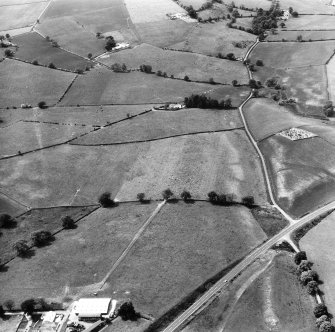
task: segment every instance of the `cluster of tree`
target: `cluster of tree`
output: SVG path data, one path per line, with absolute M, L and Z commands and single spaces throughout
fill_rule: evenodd
M 116 43 L 113 37 L 112 36 L 108 36 L 107 38 L 106 36 L 106 41 L 105 48 L 107 51 L 111 51 L 116 45 Z
M 289 7 L 289 13 L 293 16 L 291 17 L 297 18 L 299 15 L 297 11 L 296 11 L 291 7 Z
M 64 227 L 66 229 L 72 229 L 76 227 L 74 220 L 69 216 L 63 216 L 65 217 L 61 218 L 62 227 Z
M 323 111 L 326 116 L 329 117 L 334 117 L 335 115 L 334 107 L 332 101 L 328 101 L 323 107 Z
M 14 219 L 8 214 L 1 214 L 0 217 L 0 227 L 3 228 L 11 228 L 16 224 Z
M 212 204 L 219 205 L 227 206 L 238 203 L 234 194 L 218 194 L 214 191 L 212 191 L 208 193 L 208 199 Z M 248 207 L 253 207 L 255 204 L 254 197 L 252 196 L 246 196 L 242 198 L 242 200 L 241 204 L 242 204 Z
M 136 312 L 132 303 L 133 302 L 127 301 L 129 302 L 124 302 L 120 307 L 118 311 L 118 315 L 122 318 L 122 320 L 128 321 L 126 320 L 135 321 L 142 316 L 139 314 L 141 313 Z
M 53 47 L 55 47 L 59 48 L 59 46 L 58 42 L 52 39 L 48 36 L 45 37 L 46 41 L 50 42 Z
M 189 7 L 185 7 L 185 9 L 190 17 L 194 19 L 197 19 L 198 17 L 197 13 L 194 9 L 193 6 L 187 6 Z
M 47 107 L 47 105 L 45 101 L 41 101 L 38 103 L 38 107 L 41 109 L 46 109 Z
M 128 70 L 126 65 L 123 63 L 122 65 L 118 63 L 114 63 L 111 67 L 114 72 L 121 72 L 126 73 L 130 71 Z
M 150 74 L 151 72 L 152 74 L 152 66 L 148 65 L 144 65 L 144 64 L 140 66 L 140 71 L 146 73 Z
M 39 230 L 32 233 L 31 238 L 31 240 L 34 246 L 40 247 L 44 246 L 48 244 L 52 241 L 54 240 L 54 238 L 50 231 L 43 230 Z
M 107 208 L 115 206 L 115 202 L 112 198 L 111 200 L 111 193 L 107 192 L 106 192 L 102 194 L 101 194 L 99 198 L 99 202 L 100 204 L 103 208 Z
M 266 30 L 273 28 L 277 28 L 278 27 L 277 22 L 279 17 L 283 15 L 283 11 L 279 9 L 279 4 L 277 3 L 273 4 L 269 10 L 264 10 L 261 8 L 257 10 L 257 13 L 252 22 L 252 30 L 254 34 L 259 35 L 263 34 Z
M 5 56 L 8 57 L 13 57 L 14 55 L 14 51 L 10 49 L 6 49 L 4 53 Z
M 255 79 L 250 79 L 249 82 L 249 86 L 253 89 L 260 89 L 262 87 L 262 83 L 259 81 L 253 80 Z
M 307 287 L 307 292 L 311 295 L 315 296 L 319 291 L 318 283 L 319 279 L 317 273 L 311 269 L 312 263 L 307 260 L 307 256 L 305 251 L 301 251 L 296 253 L 294 257 L 294 262 L 298 265 L 297 269 L 297 273 L 302 284 Z M 316 325 L 320 332 L 327 332 L 334 331 L 334 327 L 330 322 L 330 316 L 328 312 L 327 307 L 321 303 L 316 305 L 313 311 L 316 318 Z
M 192 200 L 192 196 L 190 192 L 186 190 L 184 190 L 180 195 L 181 199 L 185 202 L 191 202 Z M 172 191 L 168 188 L 162 192 L 162 196 L 164 200 L 168 200 L 174 195 Z M 145 203 L 150 201 L 150 199 L 146 199 L 145 197 L 145 193 L 138 193 L 137 196 L 138 201 L 141 203 Z
M 265 83 L 267 87 L 277 89 L 275 90 L 280 90 L 281 88 L 281 86 L 280 85 L 277 77 L 272 77 L 268 79 L 267 79 Z
M 232 102 L 230 98 L 220 101 L 213 99 L 204 95 L 193 95 L 193 93 L 190 97 L 186 97 L 184 100 L 185 106 L 188 108 L 192 108 L 213 109 L 231 109 L 232 107 Z
M 158 70 L 156 73 L 157 76 L 162 77 L 166 77 L 164 78 L 168 77 L 167 73 L 165 72 L 160 71 L 162 70 Z

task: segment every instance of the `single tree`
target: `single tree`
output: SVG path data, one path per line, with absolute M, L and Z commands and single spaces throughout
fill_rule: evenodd
M 162 71 L 160 70 L 159 69 L 156 73 L 157 76 L 161 77 L 162 75 Z
M 12 226 L 13 222 L 13 221 L 12 217 L 8 214 L 1 214 L 0 217 L 0 227 L 4 228 L 8 228 Z
M 38 107 L 41 109 L 43 109 L 47 108 L 46 102 L 45 101 L 41 101 L 38 103 Z
M 263 66 L 264 65 L 262 60 L 260 59 L 259 58 L 256 62 L 256 65 L 259 66 Z
M 210 84 L 215 84 L 215 82 L 213 78 L 210 78 L 209 81 Z
M 308 274 L 308 271 L 303 271 L 300 276 L 300 280 L 303 285 L 308 285 L 306 284 L 314 279 Z
M 135 310 L 133 305 L 132 302 L 128 301 L 130 302 L 126 302 L 121 305 L 118 311 L 118 315 L 123 319 L 121 320 L 128 320 L 135 321 L 138 319 L 139 315 Z
M 8 300 L 4 302 L 4 306 L 9 310 L 10 310 L 10 311 L 14 309 L 15 305 L 14 301 L 12 300 Z
M 31 315 L 34 311 L 35 310 L 35 306 L 36 302 L 35 299 L 27 299 L 21 303 L 21 308 L 23 312 Z
M 302 260 L 307 260 L 307 256 L 305 251 L 301 251 L 297 253 L 296 253 L 294 257 L 294 260 L 295 264 L 299 265 L 300 264 Z
M 75 223 L 73 219 L 69 216 L 65 216 L 61 219 L 62 223 L 62 226 L 66 229 L 73 229 L 75 227 Z
M 116 45 L 116 43 L 113 37 L 111 36 L 110 36 L 106 38 L 106 43 L 105 48 L 107 51 L 111 51 Z
M 52 62 L 50 63 L 49 63 L 48 67 L 52 69 L 56 69 L 56 67 Z
M 121 68 L 122 68 L 123 73 L 124 72 L 127 72 L 128 70 L 126 64 L 123 63 Z
M 232 83 L 232 84 L 235 88 L 238 84 L 238 81 L 237 80 L 233 80 Z
M 234 53 L 228 53 L 226 57 L 227 57 L 228 60 L 235 60 L 235 56 Z
M 91 59 L 93 55 L 91 54 L 93 53 L 88 53 L 88 58 Z
M 2 305 L 0 305 L 0 317 L 3 318 L 5 317 L 5 310 L 4 310 Z
M 164 190 L 162 193 L 163 198 L 164 200 L 168 200 L 173 196 L 173 192 L 168 188 L 169 189 Z
M 36 60 L 36 59 L 32 61 L 33 66 L 34 65 L 38 65 L 38 63 L 39 65 L 38 60 Z
M 33 245 L 40 247 L 45 245 L 49 243 L 52 239 L 53 238 L 51 233 L 50 231 L 40 230 L 41 231 L 36 231 L 32 233 L 31 238 Z
M 283 22 L 280 23 L 281 28 L 284 28 L 285 27 L 285 23 Z
M 190 81 L 189 77 L 186 75 L 184 77 L 185 82 L 186 81 Z
M 243 204 L 250 207 L 254 205 L 255 204 L 254 197 L 252 196 L 246 196 L 242 198 L 242 204 Z
M 318 328 L 319 328 L 322 323 L 326 321 L 330 321 L 330 318 L 326 315 L 322 315 L 322 316 L 316 319 L 315 323 Z
M 185 202 L 189 202 L 192 198 L 192 196 L 190 192 L 186 190 L 185 190 L 181 193 L 180 197 L 181 195 L 181 197 L 184 201 Z
M 13 245 L 13 249 L 17 252 L 17 255 L 22 257 L 26 255 L 29 250 L 29 247 L 26 240 L 19 240 Z
M 52 47 L 59 48 L 59 43 L 58 45 L 57 41 L 52 41 Z
M 314 295 L 318 292 L 319 288 L 318 287 L 318 283 L 315 281 L 313 280 L 307 283 L 307 291 L 310 295 Z
M 324 315 L 325 315 L 329 316 L 328 315 L 327 307 L 324 304 L 320 303 L 322 304 L 317 304 L 314 308 L 313 312 L 316 318 L 318 318 Z
M 302 42 L 303 38 L 302 35 L 298 35 L 297 37 L 297 41 Z
M 292 17 L 296 18 L 300 16 L 299 15 L 297 11 L 294 11 L 291 13 Z
M 312 263 L 310 261 L 306 260 L 302 260 L 299 265 L 297 270 L 300 275 L 303 271 L 307 271 L 311 269 Z
M 108 192 L 106 192 L 102 194 L 99 198 L 99 203 L 100 203 L 102 207 L 106 208 L 110 207 L 114 205 L 114 201 L 110 198 L 111 194 Z
M 216 203 L 218 200 L 218 194 L 214 191 L 212 191 L 207 194 L 208 198 L 211 203 Z
M 12 50 L 8 49 L 6 49 L 4 53 L 6 57 L 13 57 L 14 56 L 14 52 Z
M 143 203 L 145 199 L 145 193 L 138 193 L 137 196 L 137 200 L 138 198 L 139 202 Z

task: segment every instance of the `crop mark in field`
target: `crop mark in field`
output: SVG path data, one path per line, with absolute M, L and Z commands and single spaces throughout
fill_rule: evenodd
M 131 250 L 136 242 L 154 218 L 160 211 L 165 204 L 166 202 L 165 200 L 158 204 L 156 208 L 151 215 L 145 222 L 137 232 L 132 240 L 115 263 L 114 263 L 112 267 L 100 283 L 98 283 L 98 287 L 97 291 L 101 290 L 113 272 L 114 272 Z

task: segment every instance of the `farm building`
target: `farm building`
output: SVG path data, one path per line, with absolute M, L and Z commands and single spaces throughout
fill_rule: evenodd
M 109 306 L 110 306 L 111 298 L 83 298 L 78 301 L 74 310 L 79 319 L 86 320 L 97 319 L 104 315 L 108 314 Z

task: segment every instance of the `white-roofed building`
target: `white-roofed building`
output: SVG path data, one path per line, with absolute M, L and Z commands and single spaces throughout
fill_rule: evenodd
M 75 312 L 79 319 L 96 319 L 101 317 L 101 315 L 105 315 L 108 314 L 111 301 L 111 298 L 81 298 L 76 304 L 74 311 Z

